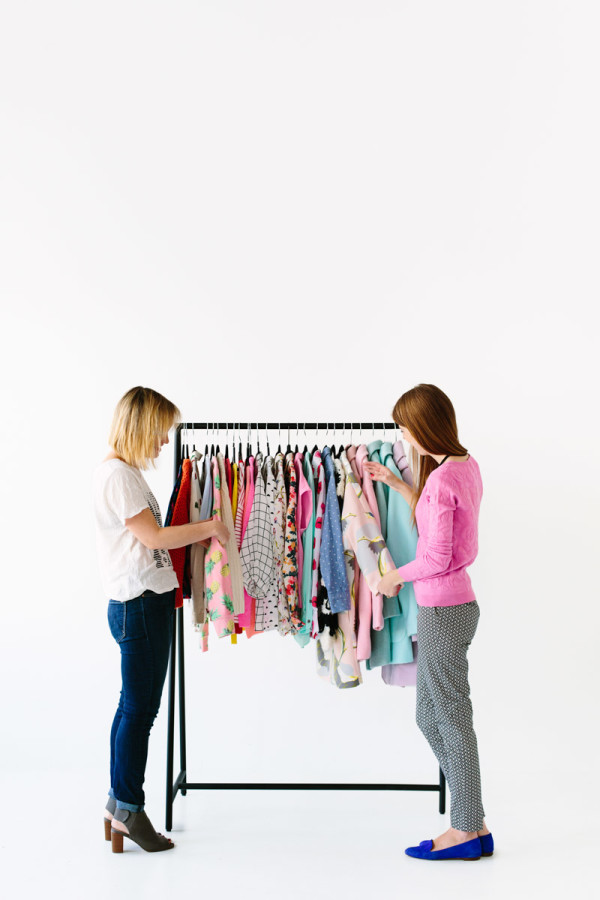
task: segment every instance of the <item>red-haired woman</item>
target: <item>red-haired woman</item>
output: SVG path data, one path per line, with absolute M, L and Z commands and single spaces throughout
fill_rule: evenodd
M 467 650 L 476 632 L 480 611 L 467 570 L 478 554 L 478 517 L 483 488 L 478 463 L 459 441 L 454 409 L 449 397 L 433 384 L 420 384 L 400 396 L 391 414 L 409 445 L 414 482 L 413 489 L 376 461 L 363 464 L 373 479 L 380 480 L 401 493 L 412 508 L 419 535 L 415 559 L 382 577 L 379 588 L 384 595 L 393 595 L 406 581 L 413 582 L 418 608 L 417 641 L 417 723 L 432 748 L 447 779 L 451 796 L 451 828 L 437 838 L 406 849 L 408 856 L 427 859 L 476 859 L 493 854 L 493 838 L 485 823 L 481 794 L 480 769 L 468 678 Z

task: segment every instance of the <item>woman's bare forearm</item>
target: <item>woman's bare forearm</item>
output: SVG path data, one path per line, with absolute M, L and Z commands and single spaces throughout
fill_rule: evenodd
M 211 520 L 206 520 L 195 523 L 191 523 L 173 526 L 169 526 L 157 528 L 156 535 L 156 541 L 154 549 L 174 549 L 204 540 L 210 539 L 214 532 L 214 522 Z

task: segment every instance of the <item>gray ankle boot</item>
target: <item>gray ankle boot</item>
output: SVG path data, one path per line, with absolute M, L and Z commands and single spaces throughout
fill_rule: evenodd
M 116 808 L 111 828 L 112 852 L 117 853 L 123 852 L 123 837 L 127 837 L 148 852 L 154 852 L 171 849 L 175 846 L 171 840 L 156 832 L 144 811 L 134 812 L 124 809 Z M 126 827 L 127 833 L 114 827 L 116 822 L 122 823 Z

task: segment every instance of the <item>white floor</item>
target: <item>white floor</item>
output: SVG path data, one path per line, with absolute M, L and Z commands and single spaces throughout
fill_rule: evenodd
M 593 896 L 597 889 L 598 867 L 592 863 L 592 834 L 596 815 L 591 802 L 584 802 L 587 788 L 544 783 L 530 776 L 512 780 L 508 791 L 503 780 L 487 786 L 486 812 L 497 846 L 495 856 L 470 863 L 459 861 L 430 863 L 406 857 L 403 848 L 439 834 L 449 826 L 449 817 L 438 815 L 435 793 L 195 791 L 176 799 L 172 836 L 177 846 L 171 851 L 150 855 L 126 840 L 123 855 L 112 854 L 110 844 L 103 839 L 102 807 L 104 796 L 91 796 L 89 773 L 42 773 L 10 778 L 5 771 L 1 782 L 4 807 L 1 842 L 3 897 L 34 897 L 89 898 L 132 895 L 146 898 L 184 896 L 228 898 L 314 897 L 321 898 L 445 897 L 524 898 L 543 888 L 545 896 Z M 165 832 L 163 784 L 152 784 L 147 789 L 147 810 L 157 830 Z

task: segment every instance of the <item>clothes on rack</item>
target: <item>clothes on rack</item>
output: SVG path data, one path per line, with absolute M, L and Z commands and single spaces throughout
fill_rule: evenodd
M 301 581 L 300 585 L 302 625 L 293 637 L 301 647 L 310 642 L 313 620 L 312 586 L 314 550 L 315 539 L 316 500 L 313 469 L 311 455 L 308 451 L 303 454 L 301 463 L 303 476 L 309 491 L 310 503 L 310 515 L 301 539 L 303 555 L 303 561 L 301 569 Z
M 190 574 L 192 609 L 192 624 L 195 631 L 201 631 L 206 615 L 204 580 L 205 547 L 199 542 L 190 545 Z M 192 467 L 191 478 L 189 517 L 190 522 L 202 522 L 201 510 L 202 502 L 201 476 L 198 464 L 201 458 L 201 454 L 194 450 L 191 456 Z
M 417 607 L 412 584 L 406 583 L 397 596 L 384 598 L 383 605 L 383 629 L 371 632 L 371 652 L 366 662 L 368 669 L 387 664 L 404 664 L 413 662 L 413 637 L 417 632 Z M 380 514 L 385 518 L 388 547 L 394 560 L 395 568 L 414 558 L 417 541 L 417 534 L 410 521 L 411 509 L 400 493 L 382 482 Z M 375 441 L 370 444 L 372 456 L 400 479 L 401 474 L 395 463 L 392 444 L 388 442 Z
M 299 607 L 298 584 L 298 554 L 297 513 L 297 478 L 293 452 L 289 451 L 285 456 L 285 486 L 287 495 L 286 522 L 285 527 L 283 569 L 284 589 L 289 609 L 291 631 L 295 633 L 299 629 L 301 622 L 298 612 Z
M 313 610 L 311 637 L 316 638 L 318 631 L 318 588 L 320 576 L 320 557 L 323 519 L 325 512 L 325 498 L 326 494 L 324 470 L 321 453 L 317 448 L 312 455 L 313 481 L 316 503 L 315 531 L 313 545 L 312 581 L 311 590 L 312 594 L 311 599 Z
M 182 461 L 168 510 L 176 525 L 182 517 L 180 495 L 187 496 L 188 521 L 200 521 L 215 515 L 224 521 L 231 536 L 224 547 L 214 537 L 207 551 L 198 543 L 189 554 L 190 592 L 194 628 L 201 634 L 201 650 L 207 651 L 210 621 L 218 637 L 244 632 L 248 638 L 276 629 L 282 637 L 291 633 L 300 647 L 315 641 L 318 673 L 341 689 L 362 684 L 361 661 L 369 668 L 382 667 L 382 679 L 389 684 L 410 684 L 413 676 L 416 606 L 412 584 L 406 583 L 401 596 L 385 598 L 376 590 L 382 575 L 413 558 L 417 534 L 409 528 L 410 508 L 401 495 L 366 475 L 363 465 L 368 458 L 380 461 L 399 477 L 408 478 L 410 470 L 401 444 L 376 440 L 367 445 L 314 448 L 313 453 L 289 450 L 264 457 L 261 451 L 233 463 L 219 451 L 200 464 L 200 453 Z
M 257 451 L 255 459 L 256 475 L 252 504 L 240 552 L 244 584 L 249 594 L 255 599 L 265 599 L 271 582 L 273 571 L 273 560 L 271 498 L 267 496 L 265 478 L 263 471 L 263 454 Z
M 240 556 L 236 541 L 231 502 L 226 475 L 226 464 L 228 460 L 224 458 L 222 453 L 217 453 L 217 459 L 221 492 L 221 502 L 219 510 L 213 508 L 213 515 L 219 516 L 228 530 L 229 537 L 223 546 L 229 563 L 229 573 L 231 580 L 231 594 L 233 605 L 234 618 L 244 612 L 245 606 L 243 590 L 243 579 Z
M 261 537 L 268 545 L 269 564 L 270 577 L 264 591 L 255 592 L 254 627 L 256 632 L 272 631 L 278 627 L 279 580 L 279 570 L 277 564 L 280 560 L 282 549 L 279 542 L 276 547 L 274 543 L 275 534 L 281 542 L 280 523 L 281 509 L 276 510 L 276 482 L 273 470 L 273 459 L 271 455 L 267 455 L 263 465 L 261 475 L 257 474 L 259 482 L 259 492 L 265 503 L 265 530 Z M 263 475 L 265 480 L 263 494 L 262 481 Z M 260 555 L 256 564 L 261 565 Z

